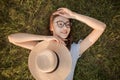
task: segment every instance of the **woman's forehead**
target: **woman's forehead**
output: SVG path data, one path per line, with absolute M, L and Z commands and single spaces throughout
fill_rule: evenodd
M 54 20 L 55 21 L 62 21 L 66 22 L 70 20 L 69 19 L 61 16 L 57 16 Z

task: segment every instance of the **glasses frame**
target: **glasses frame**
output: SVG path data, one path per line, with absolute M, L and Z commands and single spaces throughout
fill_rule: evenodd
M 71 26 L 71 25 L 70 21 L 65 22 L 60 20 L 55 22 L 57 23 L 57 25 L 59 28 L 63 28 L 65 24 L 66 29 L 67 28 L 70 28 Z M 63 24 L 61 27 L 59 24 L 59 22 L 62 22 Z M 67 23 L 69 22 L 69 27 Z

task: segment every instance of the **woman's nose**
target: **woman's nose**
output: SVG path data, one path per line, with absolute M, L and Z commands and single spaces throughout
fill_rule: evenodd
M 64 24 L 63 29 L 67 29 L 66 24 L 65 26 Z

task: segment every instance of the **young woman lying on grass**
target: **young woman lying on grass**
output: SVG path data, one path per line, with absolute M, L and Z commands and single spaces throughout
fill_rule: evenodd
M 32 50 L 36 45 L 37 43 L 38 45 L 39 41 L 43 40 L 44 42 L 44 40 L 48 41 L 52 40 L 57 41 L 57 42 L 66 46 L 69 47 L 70 52 L 72 57 L 72 67 L 71 71 L 67 77 L 66 80 L 73 80 L 74 71 L 75 69 L 76 63 L 78 59 L 87 49 L 95 43 L 102 34 L 104 31 L 106 27 L 106 25 L 102 22 L 93 18 L 80 14 L 77 13 L 70 10 L 66 8 L 60 8 L 52 14 L 50 18 L 50 31 L 52 32 L 52 36 L 37 35 L 24 33 L 17 33 L 9 35 L 8 38 L 10 42 L 18 46 Z M 70 37 L 69 39 L 70 35 L 69 36 L 71 29 L 72 26 L 71 25 L 70 19 L 74 19 L 84 23 L 88 25 L 89 27 L 93 29 L 91 33 L 87 36 L 86 37 L 86 38 L 81 41 L 80 41 L 77 43 L 71 42 Z

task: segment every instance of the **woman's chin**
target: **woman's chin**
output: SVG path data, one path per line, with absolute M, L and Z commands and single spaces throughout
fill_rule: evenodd
M 69 36 L 64 35 L 59 36 L 64 39 L 65 39 Z

